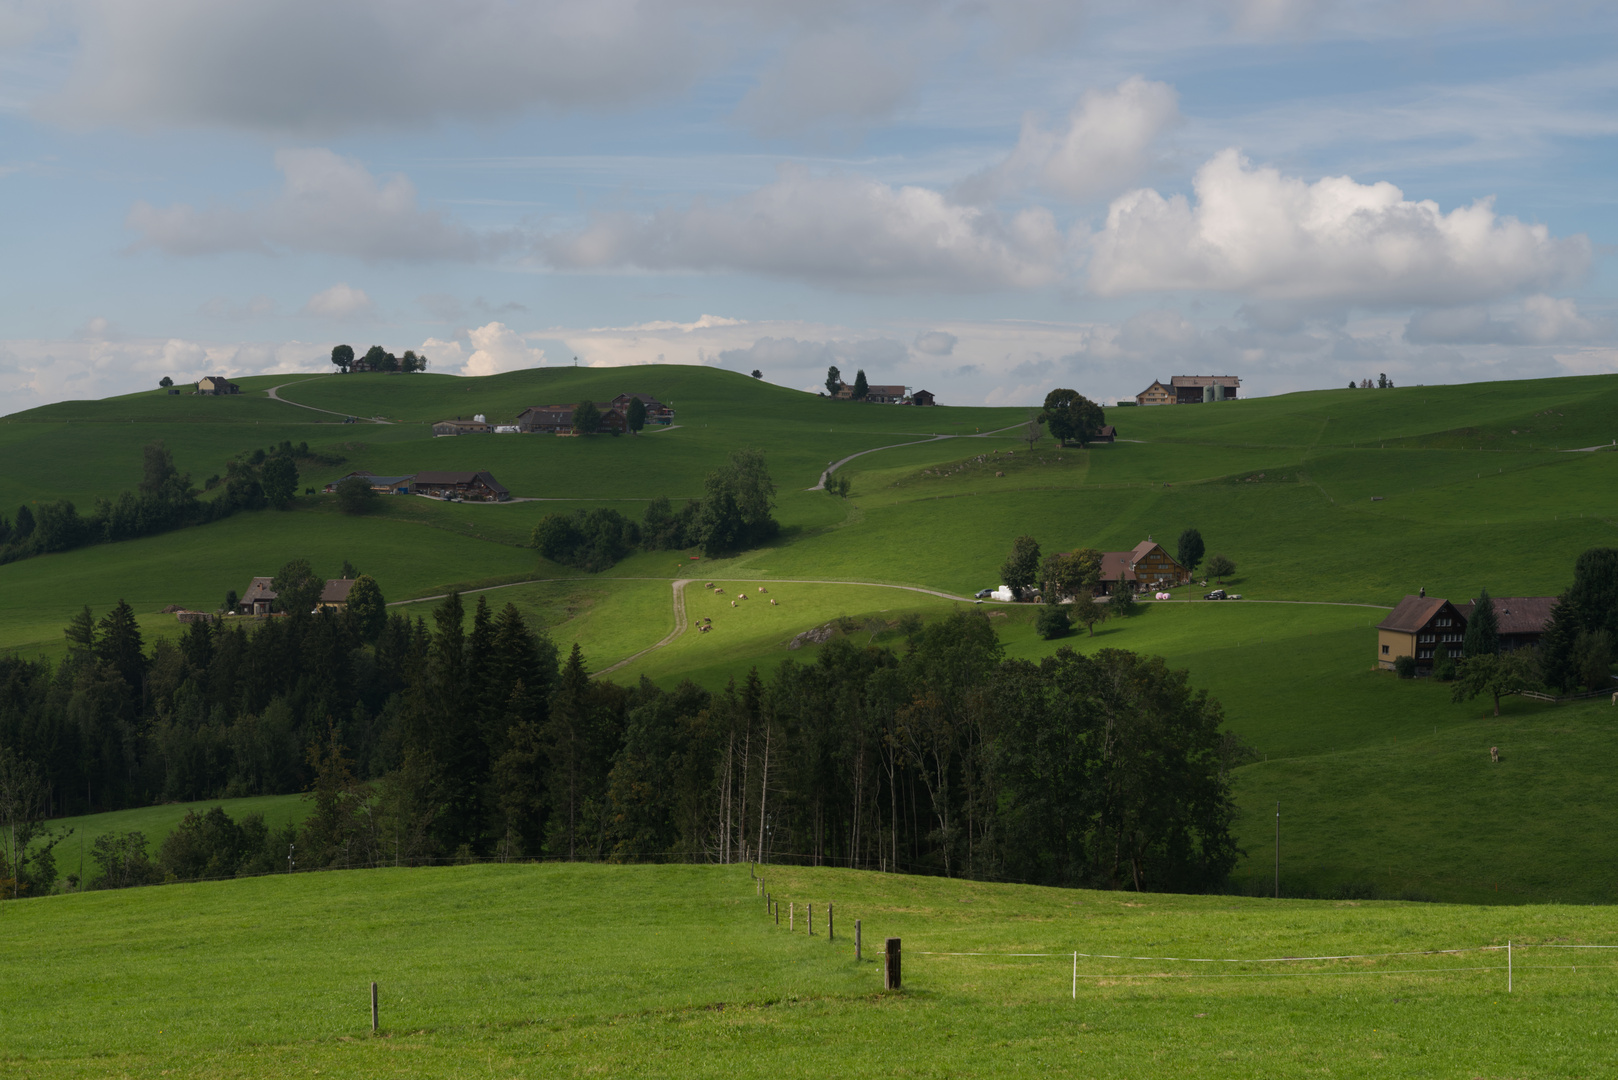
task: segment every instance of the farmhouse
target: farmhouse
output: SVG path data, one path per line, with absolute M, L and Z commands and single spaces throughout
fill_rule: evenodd
M 1157 543 L 1149 537 L 1129 552 L 1102 552 L 1099 586 L 1099 595 L 1108 596 L 1117 588 L 1121 586 L 1136 590 L 1186 584 L 1191 580 L 1190 572 L 1182 566 Z
M 1148 388 L 1136 396 L 1136 403 L 1141 406 L 1174 404 L 1174 397 L 1172 391 L 1159 381 L 1155 380 Z
M 1171 380 L 1175 404 L 1186 404 L 1230 400 L 1236 400 L 1240 379 L 1234 376 L 1174 376 Z
M 272 577 L 254 577 L 239 601 L 238 610 L 245 615 L 265 616 L 269 615 L 277 594 L 272 587 Z
M 1476 609 L 1477 599 L 1454 605 L 1441 598 L 1427 597 L 1423 594 L 1405 597 L 1378 627 L 1378 665 L 1391 669 L 1399 656 L 1412 656 L 1419 668 L 1431 668 L 1437 648 L 1442 643 L 1452 657 L 1459 658 L 1467 626 Z M 1497 623 L 1500 649 L 1504 653 L 1536 646 L 1545 632 L 1558 597 L 1496 597 L 1491 599 Z
M 909 396 L 906 387 L 902 385 L 868 384 L 866 396 L 863 400 L 873 403 L 892 404 L 901 404 L 906 402 Z M 843 381 L 834 397 L 840 400 L 853 400 L 854 386 Z
M 635 399 L 641 400 L 645 408 L 647 422 L 662 425 L 671 424 L 674 417 L 674 411 L 651 395 L 642 393 L 627 393 L 618 395 L 609 404 L 611 408 L 627 417 L 630 402 Z
M 1547 627 L 1559 597 L 1506 597 L 1490 599 L 1497 621 L 1500 647 L 1502 652 L 1537 646 Z M 1456 606 L 1463 619 L 1469 622 L 1476 607 L 1476 599 Z
M 1419 667 L 1431 667 L 1437 646 L 1442 643 L 1452 655 L 1459 656 L 1467 621 L 1457 607 L 1443 598 L 1407 595 L 1378 626 L 1378 665 L 1390 670 L 1399 656 L 1412 656 Z
M 567 404 L 530 407 L 522 411 L 517 418 L 517 426 L 521 432 L 530 433 L 571 434 L 574 429 L 574 416 L 575 404 Z M 627 430 L 627 420 L 623 411 L 610 404 L 601 410 L 600 431 L 621 432 Z
M 327 579 L 316 604 L 316 611 L 332 611 L 338 613 L 346 611 L 349 595 L 354 585 L 354 579 Z
M 433 432 L 435 436 L 451 436 L 472 433 L 490 433 L 491 427 L 484 416 L 480 414 L 469 420 L 459 418 L 437 422 L 433 426 Z
M 385 494 L 410 494 L 414 475 L 390 476 L 379 476 L 363 471 L 357 471 L 346 475 L 326 485 L 323 491 L 328 494 L 334 493 L 338 484 L 345 480 L 356 477 L 369 481 L 373 491 Z
M 507 501 L 510 497 L 510 492 L 487 471 L 471 472 L 422 472 L 415 475 L 413 486 L 414 493 L 442 498 L 451 496 L 482 501 Z
M 235 395 L 240 393 L 238 385 L 221 376 L 209 376 L 197 381 L 197 393 L 209 395 Z

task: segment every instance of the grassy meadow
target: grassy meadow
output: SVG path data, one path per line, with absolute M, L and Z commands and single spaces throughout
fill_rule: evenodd
M 1593 1076 L 1610 1064 L 1610 1004 L 1618 979 L 1611 953 L 1531 947 L 1614 943 L 1604 909 L 1561 905 L 1490 907 L 1096 893 L 838 870 L 763 867 L 764 885 L 782 904 L 781 926 L 769 920 L 746 866 L 577 866 L 572 864 L 336 872 L 54 897 L 5 905 L 0 951 L 24 957 L 0 984 L 0 1070 L 35 1077 L 525 1076 L 820 1077 L 831 1075 L 1213 1077 L 1350 1073 L 1386 1076 Z M 1237 958 L 1396 953 L 1347 961 L 1205 964 L 1081 957 L 1075 981 L 1073 951 L 1129 956 Z M 884 993 L 875 957 L 887 936 L 903 939 L 904 989 Z M 1500 946 L 1513 941 L 1511 993 L 1502 951 L 1421 956 L 1424 950 Z M 368 985 L 379 983 L 381 1032 L 370 1034 Z M 860 920 L 866 958 L 853 960 L 853 922 Z M 825 903 L 835 903 L 836 939 L 824 936 Z M 804 904 L 816 905 L 816 936 L 804 934 Z

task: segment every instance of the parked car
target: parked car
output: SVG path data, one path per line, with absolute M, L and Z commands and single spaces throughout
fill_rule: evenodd
M 980 599 L 984 599 L 990 597 L 995 590 L 991 588 L 987 588 L 979 590 L 975 594 L 975 598 Z
M 1222 589 L 1216 589 L 1204 595 L 1204 600 L 1222 600 L 1227 599 L 1227 593 Z
M 1227 597 L 1228 599 L 1237 600 L 1242 600 L 1242 594 L 1233 594 Z

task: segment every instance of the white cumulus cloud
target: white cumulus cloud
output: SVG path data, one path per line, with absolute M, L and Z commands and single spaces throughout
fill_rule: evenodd
M 547 358 L 543 349 L 530 347 L 523 335 L 500 322 L 495 321 L 465 332 L 464 340 L 443 340 L 430 338 L 423 343 L 421 350 L 439 370 L 458 366 L 458 375 L 483 376 L 546 365 Z
M 1115 194 L 1137 179 L 1150 163 L 1152 146 L 1160 134 L 1179 119 L 1178 97 L 1172 86 L 1132 76 L 1111 90 L 1086 92 L 1064 123 L 1051 131 L 1041 127 L 1033 118 L 1025 118 L 1017 145 L 1001 164 L 961 184 L 960 195 L 971 200 L 983 200 L 1033 185 L 1066 199 L 1083 201 Z
M 1347 177 L 1328 177 L 1312 183 L 1284 176 L 1275 168 L 1253 167 L 1234 148 L 1218 154 L 1199 169 L 1194 181 L 1195 201 L 1147 190 L 1134 191 L 1112 202 L 1104 228 L 1091 238 L 1090 287 L 1101 295 L 1180 290 L 1220 291 L 1276 300 L 1412 306 L 1466 304 L 1545 287 L 1581 274 L 1590 263 L 1591 247 L 1585 236 L 1553 238 L 1546 227 L 1496 215 L 1489 199 L 1445 212 L 1433 201 L 1410 201 L 1390 183 L 1360 184 Z
M 1580 313 L 1573 299 L 1536 295 L 1526 298 L 1516 316 L 1497 320 L 1486 306 L 1437 309 L 1417 313 L 1407 324 L 1403 337 L 1412 344 L 1467 344 L 1546 345 L 1589 341 L 1611 329 L 1604 321 L 1588 318 Z
M 420 206 L 414 184 L 401 174 L 379 180 L 359 162 L 323 148 L 300 148 L 277 151 L 274 163 L 283 176 L 282 188 L 274 198 L 255 206 L 198 208 L 183 204 L 160 208 L 143 201 L 135 203 L 127 217 L 126 226 L 141 235 L 136 247 L 153 247 L 175 255 L 202 255 L 234 250 L 322 252 L 374 260 L 471 259 L 499 247 L 502 239 L 479 235 L 442 212 Z
M 1057 279 L 1068 246 L 1052 215 L 1041 207 L 1025 210 L 1007 220 L 986 209 L 954 204 L 934 190 L 916 186 L 894 186 L 851 175 L 814 175 L 799 166 L 787 166 L 775 182 L 724 203 L 697 202 L 686 208 L 668 208 L 649 215 L 603 214 L 577 232 L 551 235 L 540 243 L 547 259 L 558 267 L 580 269 L 638 268 L 659 271 L 743 271 L 804 280 L 833 287 L 894 290 L 922 289 L 967 290 L 1040 286 Z
M 345 318 L 371 314 L 374 309 L 371 299 L 363 289 L 354 288 L 345 283 L 338 283 L 310 297 L 302 309 L 305 314 L 327 318 Z

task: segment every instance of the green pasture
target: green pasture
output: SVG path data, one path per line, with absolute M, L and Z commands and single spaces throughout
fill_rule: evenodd
M 98 872 L 90 853 L 97 838 L 105 834 L 139 831 L 146 837 L 150 854 L 155 855 L 162 842 L 179 824 L 188 811 L 203 813 L 216 806 L 222 807 L 237 822 L 249 814 L 260 814 L 271 832 L 291 823 L 300 823 L 307 815 L 310 805 L 302 795 L 290 794 L 167 804 L 53 819 L 48 824 L 52 831 L 72 830 L 72 835 L 58 845 L 56 855 L 59 872 L 79 874 L 81 854 L 85 874 L 93 880 Z
M 1236 791 L 1242 810 L 1237 837 L 1249 855 L 1232 882 L 1238 888 L 1268 893 L 1273 887 L 1275 802 L 1281 803 L 1282 892 L 1313 895 L 1413 895 L 1476 903 L 1618 903 L 1618 871 L 1611 840 L 1618 831 L 1618 811 L 1611 799 L 1610 778 L 1618 767 L 1618 712 L 1605 699 L 1555 706 L 1510 697 L 1496 719 L 1487 699 L 1445 708 L 1455 722 L 1424 726 L 1414 707 L 1402 734 L 1338 751 L 1253 764 L 1236 772 Z M 1491 762 L 1490 748 L 1499 749 L 1499 763 Z
M 1609 954 L 1532 946 L 1613 943 L 1604 910 L 1560 905 L 1484 907 L 1096 893 L 838 870 L 761 867 L 765 887 L 783 906 L 777 928 L 744 866 L 590 866 L 573 864 L 334 872 L 52 897 L 6 905 L 0 949 L 16 958 L 0 988 L 6 1031 L 0 1062 L 8 1072 L 38 1077 L 520 1076 L 821 1077 L 835 1075 L 1205 1077 L 1356 1073 L 1399 1076 L 1600 1076 L 1610 1064 L 1610 1008 L 1618 973 Z M 1403 953 L 1502 945 L 1513 942 L 1511 994 L 1501 951 L 1222 965 L 1079 958 L 1071 953 L 1227 958 Z M 876 955 L 888 936 L 902 939 L 904 990 L 883 993 Z M 380 1033 L 370 1034 L 369 983 L 379 983 Z M 866 955 L 855 963 L 851 937 L 859 919 Z M 816 935 L 803 933 L 805 904 L 816 905 Z M 826 903 L 835 903 L 836 938 L 825 936 Z

